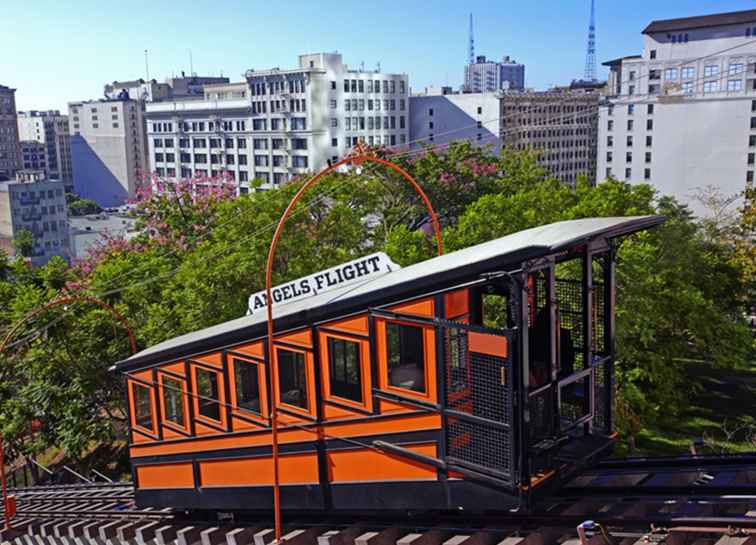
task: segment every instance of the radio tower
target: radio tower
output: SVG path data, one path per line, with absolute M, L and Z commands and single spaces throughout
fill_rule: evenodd
M 596 47 L 595 24 L 595 0 L 591 0 L 591 8 L 586 57 L 584 77 L 585 81 L 596 81 L 596 74 L 597 70 L 596 63 Z
M 474 46 L 473 23 L 473 16 L 470 12 L 469 23 L 469 55 L 468 64 L 472 65 L 475 63 L 474 50 Z

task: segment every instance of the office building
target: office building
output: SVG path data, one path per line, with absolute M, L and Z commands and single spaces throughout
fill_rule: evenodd
M 69 192 L 73 190 L 73 176 L 71 159 L 70 140 L 68 117 L 55 110 L 50 111 L 30 111 L 18 113 L 18 123 L 19 137 L 22 143 L 22 160 L 24 169 L 44 168 L 47 179 L 62 181 Z M 39 159 L 32 142 L 43 144 L 44 154 L 44 166 L 39 166 Z
M 52 256 L 57 255 L 67 259 L 69 255 L 69 239 L 66 198 L 63 183 L 45 179 L 43 171 L 18 171 L 16 180 L 0 182 L 0 247 L 10 254 L 14 254 L 13 241 L 22 229 L 31 232 L 34 238 L 34 245 L 30 259 L 33 266 L 44 265 Z
M 501 62 L 489 60 L 484 56 L 477 56 L 475 62 L 465 66 L 464 83 L 463 90 L 472 93 L 491 92 L 505 90 L 524 90 L 525 74 L 525 66 L 516 62 L 508 56 L 503 57 Z
M 528 91 L 504 93 L 501 102 L 501 145 L 514 149 L 523 150 L 527 149 L 537 151 L 539 164 L 545 167 L 551 175 L 565 183 L 574 186 L 579 177 L 586 177 L 591 183 L 595 179 L 596 165 L 596 150 L 598 131 L 598 117 L 600 94 L 592 90 L 561 88 L 556 88 L 543 92 Z
M 202 98 L 187 97 L 148 103 L 146 109 L 150 170 L 166 178 L 187 178 L 219 175 L 227 171 L 243 193 L 249 191 L 252 180 L 261 180 L 263 188 L 277 186 L 300 174 L 319 170 L 348 153 L 360 139 L 374 146 L 400 146 L 407 143 L 409 131 L 408 112 L 408 79 L 406 74 L 388 74 L 372 71 L 349 69 L 338 52 L 299 55 L 298 67 L 291 69 L 248 70 L 244 82 L 204 86 Z
M 608 89 L 609 106 L 600 108 L 597 180 L 613 177 L 635 183 L 651 183 L 663 194 L 671 195 L 690 205 L 695 213 L 706 213 L 696 196 L 704 188 L 715 185 L 723 195 L 734 195 L 744 190 L 746 182 L 754 179 L 756 147 L 756 10 L 654 21 L 643 30 L 644 48 L 641 55 L 629 56 L 603 63 L 609 67 Z
M 43 171 L 47 177 L 46 145 L 35 140 L 21 140 L 19 144 L 21 151 L 21 164 L 23 170 L 35 170 Z
M 15 100 L 15 89 L 0 84 L 0 181 L 12 179 L 17 171 L 20 167 L 20 153 L 17 120 L 17 114 Z
M 500 113 L 501 94 L 492 92 L 484 93 L 466 93 L 452 92 L 450 88 L 429 88 L 422 94 L 410 96 L 410 127 L 409 140 L 413 149 L 418 149 L 425 145 L 439 146 L 455 140 L 466 140 L 476 145 L 489 147 L 493 152 L 498 153 L 501 147 L 500 134 L 501 130 Z
M 91 199 L 105 207 L 118 206 L 135 197 L 141 177 L 148 167 L 146 152 L 147 147 L 143 115 L 144 102 L 128 98 L 85 101 L 69 103 L 69 118 L 71 125 L 71 152 L 75 192 L 81 197 Z
M 112 238 L 122 238 L 127 240 L 136 236 L 139 232 L 136 226 L 136 219 L 124 212 L 117 212 L 113 213 L 101 212 L 102 213 L 69 218 L 70 248 L 71 256 L 76 259 L 85 259 L 90 251 L 96 248 L 97 244 L 104 241 L 105 237 Z

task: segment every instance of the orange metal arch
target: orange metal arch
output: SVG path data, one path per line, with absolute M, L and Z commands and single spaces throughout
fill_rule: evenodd
M 20 328 L 30 320 L 48 309 L 74 302 L 89 302 L 109 311 L 113 314 L 126 331 L 128 336 L 132 353 L 136 353 L 137 347 L 135 336 L 131 327 L 125 317 L 112 306 L 97 298 L 85 295 L 71 295 L 57 298 L 30 312 L 13 325 L 0 344 L 0 355 L 4 354 L 9 342 Z M 0 435 L 0 481 L 4 511 L 4 529 L 11 529 L 11 519 L 14 510 L 7 492 L 7 486 L 4 463 L 4 453 L 2 435 Z
M 409 182 L 422 199 L 428 210 L 436 239 L 438 255 L 443 255 L 443 246 L 440 226 L 434 209 L 427 195 L 413 177 L 405 170 L 393 162 L 368 154 L 364 145 L 361 141 L 356 147 L 354 153 L 335 163 L 320 172 L 308 180 L 298 191 L 285 210 L 276 228 L 269 250 L 266 266 L 266 288 L 268 347 L 268 357 L 271 368 L 271 385 L 274 392 L 278 391 L 278 371 L 274 351 L 273 337 L 274 333 L 272 301 L 272 273 L 275 251 L 286 222 L 294 208 L 306 191 L 325 176 L 335 171 L 341 166 L 350 164 L 359 165 L 365 162 L 371 162 L 386 166 L 400 174 L 405 180 Z M 278 434 L 277 409 L 274 395 L 271 410 L 272 446 L 272 453 L 274 468 L 274 494 L 275 528 L 276 542 L 281 543 L 280 482 L 278 458 Z

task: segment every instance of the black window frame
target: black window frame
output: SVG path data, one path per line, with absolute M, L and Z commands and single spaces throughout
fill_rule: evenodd
M 231 360 L 234 376 L 235 407 L 242 411 L 255 415 L 259 417 L 264 417 L 264 408 L 263 403 L 262 388 L 267 388 L 266 384 L 260 382 L 260 368 L 263 364 L 258 361 L 250 360 L 235 357 Z M 257 392 L 257 409 L 245 403 L 242 399 L 243 390 L 245 385 L 245 373 L 247 377 L 253 376 Z M 244 369 L 244 373 L 240 373 L 240 369 Z
M 153 387 L 140 382 L 132 381 L 132 396 L 134 413 L 133 416 L 133 423 L 134 427 L 141 428 L 155 434 L 155 418 L 153 402 Z M 140 391 L 146 392 L 146 398 L 148 411 L 146 415 L 140 415 L 140 406 L 139 397 L 137 392 Z M 144 425 L 143 420 L 146 416 L 149 420 L 149 426 Z
M 181 428 L 185 429 L 187 425 L 186 414 L 187 416 L 185 393 L 185 379 L 176 377 L 165 374 L 160 374 L 160 384 L 163 408 L 163 419 L 164 423 L 172 424 Z M 180 415 L 179 421 L 171 418 L 171 413 L 170 408 L 174 408 L 173 403 L 169 403 L 169 399 L 167 394 L 178 396 L 178 400 L 180 410 L 178 414 Z M 177 384 L 169 386 L 165 383 L 171 381 Z
M 425 328 L 419 325 L 393 321 L 387 321 L 385 325 L 385 335 L 387 383 L 388 387 L 404 390 L 415 394 L 428 395 L 429 391 L 427 377 L 427 368 L 425 340 Z M 408 387 L 400 381 L 395 382 L 392 376 L 392 368 L 413 365 L 421 370 L 422 383 L 418 385 L 414 383 Z M 411 331 L 419 335 L 419 343 L 420 351 L 418 359 L 417 354 L 411 359 L 416 359 L 415 363 L 401 363 L 406 357 L 406 351 L 412 347 L 408 344 L 412 341 L 406 335 Z M 396 328 L 398 333 L 398 352 L 396 359 L 392 354 L 392 329 Z M 417 337 L 414 342 L 417 343 Z
M 197 416 L 204 419 L 218 423 L 222 423 L 221 395 L 222 378 L 218 378 L 222 371 L 215 369 L 211 369 L 207 367 L 194 365 L 193 368 L 195 383 L 197 406 Z M 211 390 L 210 395 L 202 391 L 202 385 L 200 379 L 200 373 L 206 373 L 215 377 L 215 391 L 213 396 L 212 388 L 213 382 L 210 382 Z M 205 412 L 209 410 L 209 414 Z
M 329 372 L 329 387 L 330 395 L 339 398 L 362 405 L 365 403 L 363 388 L 364 380 L 362 368 L 361 343 L 356 340 L 328 335 L 327 340 L 328 368 Z M 354 356 L 353 362 L 357 377 L 351 376 L 348 368 L 350 356 Z
M 278 390 L 277 394 L 279 403 L 285 404 L 308 413 L 311 411 L 312 401 L 309 394 L 309 389 L 307 367 L 307 356 L 305 352 L 279 346 L 276 346 L 276 353 L 278 373 Z M 304 397 L 295 401 L 284 400 L 284 391 L 291 392 L 297 390 L 304 393 Z M 300 368 L 292 373 L 285 368 L 293 363 Z M 293 379 L 293 384 L 294 388 L 284 390 L 286 381 Z M 293 361 L 286 361 L 283 356 L 288 356 L 289 354 L 293 356 Z

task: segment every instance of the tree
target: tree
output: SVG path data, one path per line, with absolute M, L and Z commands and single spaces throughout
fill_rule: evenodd
M 33 233 L 27 229 L 20 229 L 15 236 L 12 244 L 15 251 L 20 255 L 24 257 L 31 257 L 33 254 L 35 242 Z

